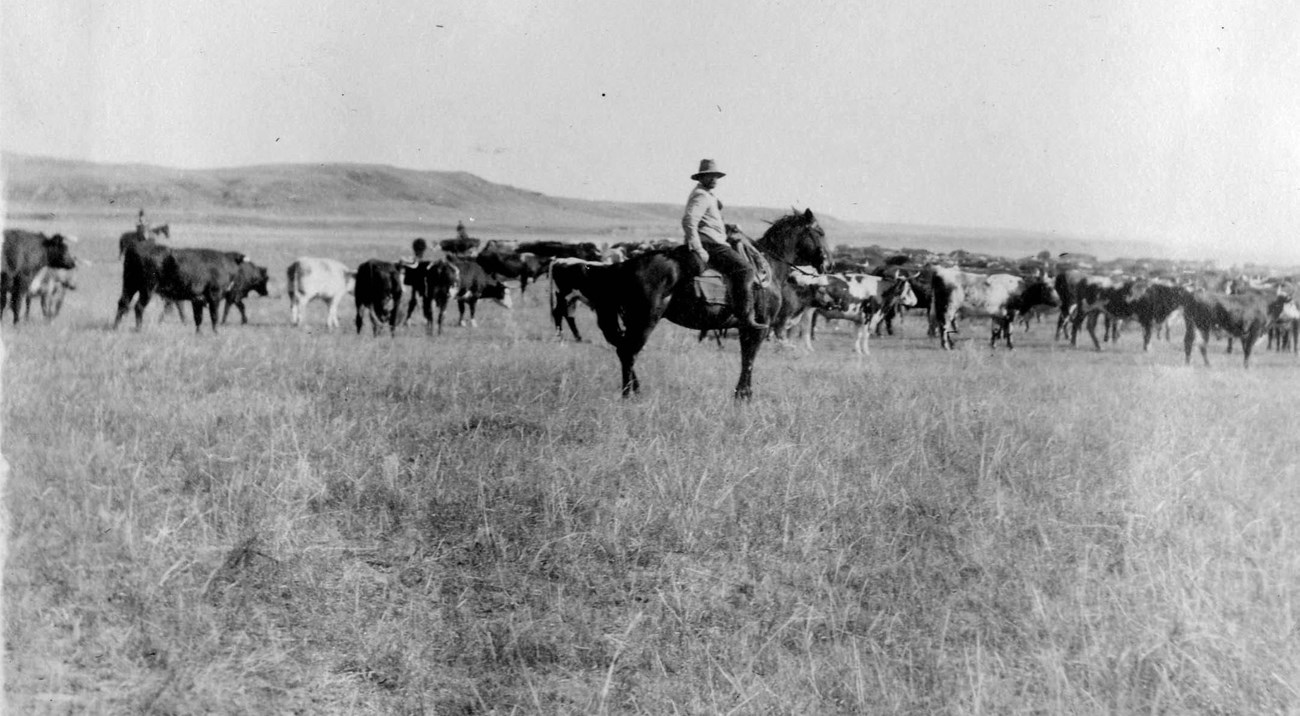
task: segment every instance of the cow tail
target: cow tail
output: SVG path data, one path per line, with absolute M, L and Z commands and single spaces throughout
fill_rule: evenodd
M 548 298 L 551 314 L 554 315 L 556 307 L 556 293 L 555 280 L 553 274 L 555 263 L 553 259 L 547 268 L 547 274 L 550 285 L 548 293 Z

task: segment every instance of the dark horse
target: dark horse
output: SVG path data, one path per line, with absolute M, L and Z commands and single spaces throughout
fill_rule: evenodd
M 749 399 L 752 395 L 752 370 L 756 355 L 767 334 L 767 329 L 740 328 L 729 306 L 711 305 L 696 297 L 693 279 L 698 273 L 698 261 L 684 246 L 668 250 L 649 252 L 615 265 L 604 267 L 593 296 L 599 327 L 606 338 L 616 349 L 622 368 L 622 392 L 625 397 L 639 391 L 640 385 L 634 368 L 636 358 L 661 318 L 665 318 L 679 325 L 696 330 L 738 328 L 741 348 L 741 373 L 734 392 L 737 399 Z M 771 271 L 771 285 L 755 292 L 755 315 L 758 320 L 773 326 L 781 325 L 792 310 L 783 288 L 793 266 L 812 266 L 824 271 L 831 263 L 831 254 L 823 231 L 810 209 L 781 217 L 754 243 L 768 261 Z

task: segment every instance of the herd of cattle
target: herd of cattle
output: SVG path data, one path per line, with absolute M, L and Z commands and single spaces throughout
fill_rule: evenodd
M 935 263 L 918 266 L 895 260 L 874 267 L 842 262 L 837 273 L 823 274 L 807 267 L 794 271 L 787 291 L 797 297 L 799 308 L 785 324 L 772 326 L 775 339 L 784 340 L 800 329 L 806 348 L 811 349 L 817 319 L 847 319 L 857 324 L 854 351 L 868 353 L 868 336 L 893 331 L 894 322 L 910 312 L 925 313 L 929 331 L 943 349 L 951 349 L 962 319 L 990 319 L 992 347 L 1000 340 L 1010 349 L 1015 325 L 1052 312 L 1056 317 L 1055 339 L 1075 343 L 1085 329 L 1097 350 L 1118 338 L 1122 323 L 1132 320 L 1141 326 L 1145 351 L 1155 336 L 1181 314 L 1186 361 L 1197 347 L 1208 365 L 1207 344 L 1213 334 L 1240 341 L 1246 366 L 1256 341 L 1267 334 L 1269 348 L 1300 351 L 1300 315 L 1289 282 L 1240 278 L 1210 280 L 1203 274 L 1174 279 L 1143 276 L 1093 275 L 1078 268 L 992 273 Z M 375 335 L 386 324 L 391 335 L 420 305 L 429 335 L 442 332 L 445 308 L 456 299 L 460 323 L 474 325 L 477 301 L 487 299 L 509 309 L 513 303 L 507 281 L 517 281 L 521 293 L 541 276 L 549 277 L 551 316 L 559 337 L 566 323 L 575 340 L 583 340 L 573 316 L 576 304 L 597 301 L 602 289 L 591 282 L 610 280 L 610 272 L 590 270 L 677 243 L 622 244 L 602 249 L 594 244 L 545 241 L 518 243 L 454 239 L 441 242 L 441 259 L 367 260 L 354 269 L 334 259 L 305 257 L 295 260 L 285 271 L 292 326 L 302 325 L 306 305 L 317 298 L 328 304 L 327 328 L 339 327 L 338 308 L 348 294 L 354 297 L 356 330 L 360 333 L 368 316 Z M 196 330 L 201 330 L 205 308 L 215 333 L 220 303 L 226 304 L 221 324 L 235 307 L 246 324 L 244 299 L 251 294 L 269 295 L 269 271 L 239 252 L 170 247 L 161 242 L 171 234 L 166 226 L 124 233 L 118 243 L 123 281 L 114 326 L 134 307 L 137 329 L 153 295 L 170 304 L 191 303 Z M 9 305 L 15 324 L 37 299 L 47 319 L 57 315 L 65 291 L 73 288 L 74 238 L 6 228 L 0 281 L 0 313 Z

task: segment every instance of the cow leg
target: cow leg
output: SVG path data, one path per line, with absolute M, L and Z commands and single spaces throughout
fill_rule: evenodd
M 355 318 L 356 333 L 360 336 L 364 323 L 364 313 L 368 308 L 358 303 Z
M 218 321 L 218 317 L 221 300 L 219 297 L 209 297 L 206 303 L 210 318 L 212 333 L 217 335 Z M 199 304 L 195 304 L 192 307 L 197 317 L 202 306 Z
M 1156 328 L 1153 321 L 1144 319 L 1142 320 L 1143 336 L 1143 353 L 1149 352 L 1151 342 L 1153 337 L 1153 333 Z
M 1094 345 L 1096 351 L 1102 351 L 1101 344 L 1095 333 L 1095 329 L 1099 319 L 1101 317 L 1099 313 L 1095 312 L 1090 312 L 1087 317 L 1086 322 L 1088 333 Z M 1108 330 L 1104 325 L 1102 330 Z
M 477 299 L 472 298 L 468 302 L 470 317 L 470 327 L 477 327 L 476 314 L 476 309 Z
M 1241 344 L 1243 356 L 1243 367 L 1248 369 L 1250 357 L 1252 352 L 1254 343 L 1256 342 L 1260 331 L 1257 327 L 1253 327 L 1241 336 Z
M 576 323 L 570 311 L 570 313 L 564 317 L 574 337 L 576 342 L 582 342 L 582 338 L 576 326 Z M 558 324 L 557 329 L 558 331 Z
M 418 291 L 413 291 L 408 303 L 405 315 L 401 322 L 403 326 L 407 325 L 420 297 L 423 295 Z M 426 319 L 430 318 L 426 300 L 424 306 Z
M 803 312 L 805 313 L 801 316 L 800 327 L 805 350 L 811 353 L 813 351 L 812 338 L 813 326 L 816 320 L 816 315 L 819 309 L 811 308 Z
M 331 330 L 340 327 L 340 322 L 338 314 L 343 298 L 343 294 L 331 297 L 328 301 L 327 324 L 327 330 Z
M 433 298 L 431 294 L 426 293 L 421 295 L 421 303 L 422 313 L 426 321 L 426 336 L 432 337 L 434 333 Z M 407 321 L 409 321 L 410 310 L 408 306 Z

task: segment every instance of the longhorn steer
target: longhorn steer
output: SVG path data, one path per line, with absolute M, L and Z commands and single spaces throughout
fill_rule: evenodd
M 918 302 L 908 280 L 884 278 L 865 274 L 829 274 L 817 300 L 824 303 L 813 310 L 804 312 L 803 320 L 805 348 L 811 352 L 817 318 L 836 319 L 846 319 L 854 322 L 857 328 L 853 348 L 856 353 L 869 354 L 868 335 L 878 327 L 887 310 L 914 307 Z
M 1290 296 L 1270 291 L 1246 291 L 1230 295 L 1206 292 L 1191 294 L 1187 299 L 1184 311 L 1186 326 L 1184 341 L 1185 363 L 1190 365 L 1193 345 L 1198 347 L 1205 365 L 1209 365 L 1207 349 L 1210 331 L 1217 328 L 1223 330 L 1229 337 L 1241 339 L 1244 367 L 1248 368 L 1252 349 L 1257 339 L 1277 320 L 1292 320 L 1300 318 L 1300 310 Z
M 957 332 L 956 321 L 958 317 L 989 317 L 992 321 L 990 347 L 995 347 L 999 336 L 1003 337 L 1008 349 L 1013 349 L 1011 325 L 1016 316 L 1037 305 L 1059 306 L 1060 300 L 1056 290 L 1043 273 L 1028 279 L 1007 274 L 984 275 L 968 273 L 952 268 L 935 268 L 933 275 L 934 309 L 933 314 L 942 349 L 953 348 L 952 334 Z

